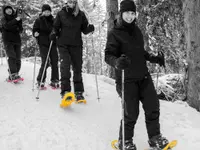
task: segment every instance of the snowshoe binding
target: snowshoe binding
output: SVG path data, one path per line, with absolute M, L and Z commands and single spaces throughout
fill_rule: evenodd
M 157 147 L 153 147 L 145 149 L 146 150 L 172 150 L 172 148 L 174 148 L 177 144 L 177 140 L 174 140 L 170 142 L 162 149 Z
M 60 106 L 61 108 L 65 108 L 70 106 L 75 100 L 75 97 L 73 93 L 71 92 L 65 92 L 65 94 L 61 94 L 62 96 L 62 100 Z
M 54 88 L 54 90 L 59 88 L 60 86 L 58 81 L 53 81 L 48 85 L 50 85 L 53 90 Z
M 24 81 L 24 78 L 21 77 L 17 74 L 13 74 L 9 75 L 9 76 L 6 80 L 8 81 L 6 82 L 19 83 L 20 81 Z
M 133 140 L 125 140 L 125 142 L 124 149 L 127 150 L 137 150 L 136 145 L 131 141 Z M 119 140 L 115 140 L 111 142 L 111 145 L 114 150 L 123 150 L 122 145 L 122 141 L 121 140 L 117 141 Z
M 41 82 L 38 82 L 37 85 L 38 90 L 40 87 L 40 90 L 46 90 L 48 88 L 44 85 L 46 84 L 43 82 L 39 83 Z
M 76 103 L 75 101 L 76 104 L 81 103 L 87 104 L 86 103 L 86 101 L 83 95 L 83 92 L 75 92 Z
M 170 150 L 174 147 L 176 146 L 177 142 L 178 141 L 174 140 L 170 142 L 164 137 L 163 138 L 161 134 L 156 136 L 155 136 L 151 138 L 148 142 L 150 146 L 150 148 L 148 149 L 144 149 L 147 150 Z

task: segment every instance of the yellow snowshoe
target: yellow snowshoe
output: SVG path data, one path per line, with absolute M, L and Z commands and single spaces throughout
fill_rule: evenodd
M 61 108 L 65 108 L 70 106 L 75 100 L 75 97 L 73 93 L 71 92 L 66 92 L 68 93 L 64 93 L 66 94 L 64 95 L 60 105 Z

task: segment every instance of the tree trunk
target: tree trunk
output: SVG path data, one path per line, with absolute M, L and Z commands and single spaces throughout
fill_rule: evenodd
M 137 7 L 138 16 L 137 21 L 139 23 L 137 23 L 142 32 L 144 40 L 145 45 L 145 49 L 148 49 L 149 48 L 149 44 L 148 39 L 149 41 L 148 34 L 146 32 L 147 16 L 145 10 L 148 4 L 150 4 L 150 1 L 148 0 L 135 0 Z
M 200 111 L 200 41 L 200 34 L 199 30 L 200 24 L 200 1 L 198 0 L 197 1 L 191 0 L 185 0 L 184 3 L 184 20 L 186 31 L 185 29 L 186 44 L 188 65 L 188 83 L 187 100 L 190 106 L 194 107 L 195 108 L 199 111 Z
M 106 0 L 106 6 L 108 19 L 107 20 L 107 33 L 111 30 L 114 25 L 114 21 L 118 12 L 118 0 Z M 109 66 L 109 77 L 113 78 L 115 77 L 114 68 L 113 68 Z
M 85 37 L 86 45 L 85 49 L 86 51 L 86 73 L 91 73 L 91 69 L 92 67 L 90 61 L 91 61 L 89 57 L 90 56 L 89 51 L 88 43 L 88 39 L 89 38 Z
M 101 51 L 102 47 L 101 45 L 102 45 L 101 39 L 100 35 L 101 37 L 101 27 L 99 24 L 99 39 L 98 39 L 100 43 L 99 44 L 99 54 L 100 60 L 99 58 L 100 62 L 100 75 L 102 75 L 103 71 L 103 67 L 102 58 L 103 60 L 102 55 L 102 49 Z

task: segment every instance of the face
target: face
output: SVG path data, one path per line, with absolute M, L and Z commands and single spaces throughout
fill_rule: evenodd
M 6 14 L 8 15 L 12 15 L 12 11 L 13 12 L 11 8 L 7 8 L 5 11 Z
M 132 11 L 127 11 L 122 13 L 122 18 L 125 22 L 130 23 L 131 23 L 135 20 L 136 16 L 136 13 Z
M 68 7 L 73 8 L 74 8 L 77 3 L 77 0 L 68 0 L 66 4 L 67 4 Z
M 46 16 L 50 16 L 51 15 L 51 11 L 47 10 L 45 10 L 44 12 L 43 10 L 43 15 Z

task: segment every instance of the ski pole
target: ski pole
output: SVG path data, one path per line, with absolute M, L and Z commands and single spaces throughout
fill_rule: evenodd
M 46 72 L 46 67 L 48 62 L 49 56 L 53 42 L 52 40 L 50 43 L 50 44 L 48 52 L 46 59 L 45 64 L 42 75 L 39 87 L 38 92 L 36 98 L 38 101 L 39 97 L 41 85 L 42 80 L 43 81 L 45 70 Z
M 97 93 L 97 97 L 98 101 L 100 101 L 99 90 L 98 86 L 98 82 L 97 75 L 96 67 L 94 64 L 95 77 L 96 85 Z M 87 17 L 90 23 L 91 22 L 92 22 L 89 16 L 89 14 L 83 6 L 82 8 Z M 93 35 L 92 36 L 92 42 L 93 54 L 93 58 L 95 55 L 94 48 Z M 94 2 L 95 2 L 95 1 L 94 0 Z M 95 58 L 94 59 L 95 61 Z
M 1 47 L 0 46 L 1 49 L 1 65 L 3 65 L 3 44 L 0 45 Z M 1 36 L 0 36 L 1 39 L 3 37 Z M 0 27 L 1 29 L 1 24 Z M 0 31 L 0 33 L 1 33 L 1 32 Z
M 3 49 L 1 49 L 1 65 L 3 65 L 3 51 L 2 53 Z
M 159 67 L 156 63 L 156 72 L 157 70 L 156 75 L 156 91 L 158 94 L 158 84 L 159 72 Z
M 125 131 L 124 120 L 124 116 L 125 112 L 124 114 L 125 109 L 125 105 L 124 92 L 124 70 L 122 70 L 122 150 L 125 150 Z
M 34 88 L 35 82 L 35 77 L 36 63 L 36 50 L 35 48 L 34 55 L 34 64 L 33 77 L 32 90 L 33 92 L 34 90 L 35 86 Z
M 156 69 L 157 73 L 156 78 L 157 78 L 156 83 L 156 92 L 158 92 L 158 82 L 159 78 L 158 80 L 159 76 L 160 71 L 161 73 L 161 67 L 157 65 L 159 64 L 156 64 Z M 160 51 L 157 52 L 159 56 L 161 56 L 164 60 L 164 54 Z M 165 74 L 166 73 L 165 66 L 165 61 L 163 67 L 164 69 Z
M 124 91 L 124 84 L 125 86 L 124 82 L 125 76 L 124 78 L 125 74 L 123 69 L 122 71 L 122 150 L 125 150 L 125 129 L 124 118 L 125 106 Z M 121 2 L 121 0 L 118 1 Z
M 97 97 L 98 101 L 100 101 L 99 90 L 98 81 L 97 76 L 97 72 L 96 67 L 94 62 L 94 65 L 95 77 L 96 85 L 97 93 Z M 94 45 L 93 34 L 92 37 L 92 41 L 93 55 L 95 61 L 95 54 L 94 49 Z

